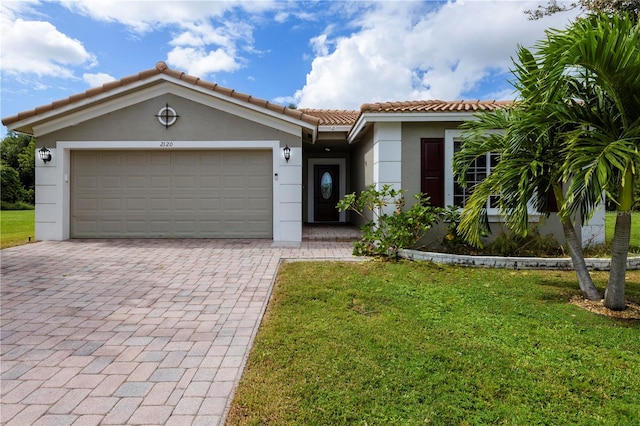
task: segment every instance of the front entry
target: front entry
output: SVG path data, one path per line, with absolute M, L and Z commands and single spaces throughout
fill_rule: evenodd
M 314 167 L 314 220 L 317 222 L 339 222 L 339 212 L 336 206 L 339 200 L 339 165 L 334 165 L 316 164 Z

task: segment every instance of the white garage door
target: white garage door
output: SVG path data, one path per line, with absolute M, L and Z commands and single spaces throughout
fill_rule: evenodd
M 271 151 L 212 150 L 208 151 L 71 151 L 71 237 L 76 238 L 245 238 L 272 238 L 272 160 Z

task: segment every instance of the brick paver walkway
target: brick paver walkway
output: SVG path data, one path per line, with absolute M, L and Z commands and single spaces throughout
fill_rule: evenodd
M 45 242 L 1 250 L 1 389 L 0 424 L 5 425 L 172 424 L 180 425 L 221 424 L 240 376 L 270 293 L 278 265 L 282 259 L 350 259 L 352 246 L 349 242 L 305 241 L 300 248 L 273 248 L 268 240 L 73 240 L 61 242 Z

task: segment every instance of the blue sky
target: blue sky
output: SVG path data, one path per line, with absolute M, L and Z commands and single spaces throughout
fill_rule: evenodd
M 362 103 L 424 99 L 513 99 L 515 95 L 508 82 L 511 59 L 518 44 L 530 47 L 550 27 L 563 28 L 577 15 L 575 10 L 536 21 L 529 21 L 523 11 L 546 1 L 473 0 L 459 1 L 291 1 L 275 0 L 241 1 L 62 0 L 58 1 L 4 0 L 0 5 L 1 117 L 7 117 L 155 66 L 157 61 L 165 61 L 171 67 L 236 90 L 276 102 L 314 108 L 358 109 Z

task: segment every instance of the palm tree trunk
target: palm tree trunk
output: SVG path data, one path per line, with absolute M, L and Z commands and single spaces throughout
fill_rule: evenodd
M 626 308 L 625 297 L 625 280 L 629 247 L 630 243 L 631 215 L 631 211 L 617 211 L 614 235 L 612 242 L 611 257 L 611 267 L 608 284 L 605 293 L 604 307 L 614 310 L 623 310 Z
M 577 277 L 579 286 L 585 297 L 591 300 L 599 301 L 603 298 L 595 286 L 587 268 L 582 248 L 582 243 L 578 237 L 573 224 L 568 216 L 562 216 L 558 215 L 564 232 L 565 238 Z M 565 198 L 562 189 L 562 184 L 559 182 L 552 186 L 558 207 L 564 206 Z
M 578 238 L 573 224 L 567 219 L 561 219 L 561 223 L 563 228 L 565 239 L 567 243 L 580 288 L 584 295 L 590 300 L 601 300 L 602 298 L 601 294 L 595 286 L 587 268 L 582 248 L 582 243 Z

